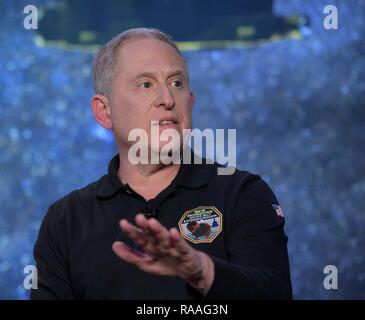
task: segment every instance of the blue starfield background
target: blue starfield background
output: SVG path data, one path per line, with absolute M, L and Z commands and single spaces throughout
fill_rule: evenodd
M 320 0 L 275 0 L 273 4 L 273 14 L 283 16 L 298 15 L 307 17 L 310 23 L 299 28 L 300 37 L 291 37 L 263 42 L 246 48 L 232 48 L 184 50 L 189 65 L 192 87 L 198 99 L 194 109 L 194 128 L 237 128 L 237 163 L 238 167 L 261 175 L 274 190 L 285 213 L 294 295 L 295 299 L 365 299 L 365 17 L 365 0 L 332 1 Z M 97 125 L 90 112 L 90 98 L 93 93 L 91 81 L 91 66 L 94 54 L 81 46 L 69 48 L 44 44 L 37 36 L 37 30 L 26 30 L 23 26 L 24 16 L 23 9 L 30 1 L 0 1 L 0 283 L 0 299 L 27 299 L 29 293 L 23 286 L 25 265 L 34 263 L 32 252 L 40 224 L 50 204 L 73 189 L 82 187 L 98 178 L 106 172 L 108 162 L 116 151 L 112 136 Z M 326 30 L 323 26 L 323 8 L 328 4 L 337 5 L 340 27 L 336 30 Z M 338 290 L 326 290 L 323 285 L 325 265 L 335 265 L 338 269 Z M 53 5 L 59 1 L 31 1 L 36 6 Z

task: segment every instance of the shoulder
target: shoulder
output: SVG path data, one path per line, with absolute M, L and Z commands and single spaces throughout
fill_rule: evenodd
M 105 175 L 99 179 L 79 189 L 76 189 L 63 196 L 54 202 L 50 205 L 49 210 L 50 214 L 56 217 L 61 218 L 67 215 L 77 212 L 81 212 L 88 211 L 96 200 L 97 192 L 98 188 L 105 177 Z
M 234 193 L 234 191 L 239 192 L 243 189 L 248 187 L 248 186 L 261 184 L 259 181 L 263 182 L 261 176 L 255 173 L 246 170 L 242 170 L 234 167 L 228 167 L 214 162 L 213 177 L 213 182 L 222 187 L 228 188 Z
M 235 168 L 234 170 L 226 171 L 232 173 L 228 175 L 219 174 L 218 168 L 225 168 L 224 166 L 215 163 L 214 168 L 213 177 L 211 181 L 213 188 L 218 190 L 234 203 L 239 202 L 241 206 L 244 202 L 246 207 L 248 203 L 257 204 L 265 202 L 270 203 L 279 203 L 273 191 L 266 181 L 258 174 L 246 170 L 242 170 Z

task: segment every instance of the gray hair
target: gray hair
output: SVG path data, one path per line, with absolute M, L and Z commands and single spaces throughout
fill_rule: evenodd
M 147 28 L 133 28 L 135 29 L 130 29 L 119 34 L 113 38 L 103 46 L 95 57 L 92 69 L 93 82 L 95 93 L 104 95 L 110 98 L 111 90 L 111 85 L 119 73 L 116 67 L 119 49 L 129 40 L 134 39 L 143 39 L 147 38 L 160 40 L 168 44 L 175 49 L 178 54 L 182 57 L 181 52 L 175 43 L 169 35 L 157 29 Z

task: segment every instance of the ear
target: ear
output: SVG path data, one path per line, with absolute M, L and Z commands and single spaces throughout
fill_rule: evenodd
M 91 104 L 92 112 L 96 121 L 103 127 L 110 130 L 112 129 L 111 112 L 110 104 L 108 99 L 105 95 L 97 94 L 93 96 L 91 100 Z

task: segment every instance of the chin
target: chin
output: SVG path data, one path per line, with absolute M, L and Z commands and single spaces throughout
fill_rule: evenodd
M 178 163 L 178 162 L 181 157 L 182 146 L 181 143 L 177 143 L 165 142 L 166 143 L 161 143 L 159 150 L 155 150 L 151 149 L 151 153 L 159 157 L 159 162 L 167 165 L 173 163 Z

